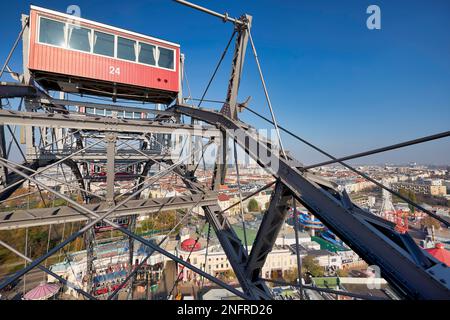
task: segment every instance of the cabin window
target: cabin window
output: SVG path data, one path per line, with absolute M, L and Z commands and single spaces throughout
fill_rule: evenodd
M 89 29 L 83 28 L 76 26 L 72 26 L 70 25 L 68 29 L 68 47 L 72 49 L 88 52 L 92 51 L 91 50 L 91 45 L 90 40 L 91 30 Z
M 127 118 L 132 119 L 133 117 L 133 113 L 131 112 L 125 112 L 125 118 Z
M 54 20 L 42 17 L 39 17 L 39 33 L 38 38 L 40 43 L 44 43 L 64 48 L 87 52 L 144 64 L 172 70 L 175 70 L 175 50 L 161 47 L 146 43 L 143 43 L 111 34 L 95 30 L 73 25 Z
M 173 69 L 174 67 L 174 52 L 173 50 L 160 47 L 159 48 L 159 53 L 158 66 L 161 67 L 169 69 Z
M 97 31 L 94 31 L 94 41 L 93 52 L 97 54 L 113 57 L 114 57 L 114 36 L 112 35 Z
M 65 47 L 65 37 L 64 32 L 65 24 L 57 21 L 51 20 L 45 18 L 41 18 L 40 21 L 39 38 L 39 42 L 54 45 L 61 47 Z
M 135 41 L 127 39 L 120 37 L 118 37 L 117 52 L 117 57 L 121 59 L 132 61 L 136 61 L 136 50 L 135 52 L 136 43 Z
M 156 46 L 144 43 L 139 43 L 139 57 L 138 62 L 146 64 L 155 66 L 155 60 Z

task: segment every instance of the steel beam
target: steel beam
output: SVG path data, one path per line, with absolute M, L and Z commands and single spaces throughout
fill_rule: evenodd
M 30 85 L 22 84 L 11 82 L 1 82 L 0 85 L 0 98 L 5 98 L 34 97 L 39 95 L 38 91 L 34 87 Z
M 11 58 L 25 31 L 25 29 L 27 29 L 29 24 L 29 20 L 30 19 L 26 18 L 23 24 L 22 28 L 7 57 L 5 61 L 3 66 L 0 71 L 0 78 L 1 78 L 4 72 L 7 68 Z
M 6 183 L 3 180 L 2 185 L 3 189 L 0 189 L 0 201 L 4 200 L 11 196 L 22 184 L 26 180 L 20 176 L 14 173 L 9 173 Z M 41 167 L 44 167 L 49 165 L 55 163 L 56 159 L 54 160 L 41 161 L 37 160 L 29 163 L 25 163 L 24 165 L 31 169 L 36 170 Z M 1 166 L 2 168 L 5 166 Z M 27 170 L 22 170 L 25 171 Z
M 81 221 L 86 221 L 89 219 L 78 210 L 67 206 L 60 207 L 33 209 L 20 209 L 4 212 L 0 212 L 0 230 L 10 230 L 20 228 L 67 223 Z M 217 203 L 217 193 L 211 192 L 206 196 L 198 194 L 163 198 L 154 198 L 142 200 L 131 200 L 121 208 L 116 210 L 110 217 L 120 217 L 130 215 L 144 215 L 162 210 L 172 210 L 188 208 L 200 200 L 199 205 L 212 205 Z M 108 206 L 106 202 L 102 202 L 98 204 L 88 204 L 84 206 L 100 215 L 108 211 Z M 201 200 L 202 196 L 205 199 Z
M 20 270 L 10 277 L 0 285 L 0 290 L 25 274 L 62 248 L 82 235 L 90 228 L 94 226 L 96 222 L 103 221 L 117 229 L 123 233 L 158 252 L 208 279 L 242 298 L 248 298 L 246 295 L 233 287 L 209 274 L 172 254 L 150 241 L 133 233 L 108 219 L 115 211 L 123 206 L 144 189 L 148 188 L 151 184 L 143 187 L 127 197 L 113 208 L 109 209 L 106 213 L 100 215 L 60 193 L 31 177 L 27 176 L 3 160 L 1 160 L 8 168 L 26 178 L 30 181 L 40 186 L 44 189 L 54 194 L 67 201 L 80 210 L 87 214 L 90 218 L 94 219 L 81 229 L 71 235 L 66 239 L 51 249 L 45 254 L 36 259 L 26 267 Z M 160 178 L 180 165 L 181 161 L 187 160 L 183 158 L 180 162 L 163 171 L 158 178 Z
M 129 271 L 131 275 L 134 270 L 134 244 L 135 240 L 129 236 L 128 240 L 129 256 Z M 136 183 L 136 187 L 137 186 L 141 185 L 144 180 L 147 176 L 150 169 L 154 162 L 153 160 L 148 160 L 143 167 L 142 172 L 139 178 Z M 134 275 L 130 277 L 127 287 L 128 287 L 128 296 L 133 300 L 133 289 L 134 283 L 136 279 L 136 272 Z M 130 222 L 128 228 L 131 232 L 135 232 L 137 216 L 133 215 L 128 218 L 130 218 Z M 138 193 L 135 197 L 136 200 L 139 200 L 141 193 Z
M 107 144 L 106 152 L 107 157 L 106 168 L 106 201 L 112 206 L 114 203 L 114 197 L 115 175 L 115 164 L 116 142 L 116 137 L 115 133 L 109 133 L 106 138 Z
M 383 227 L 366 218 L 368 214 L 347 200 L 338 191 L 330 189 L 315 182 L 302 172 L 292 167 L 289 162 L 281 157 L 251 135 L 237 122 L 217 112 L 192 108 L 186 105 L 179 105 L 172 108 L 177 112 L 209 123 L 213 123 L 226 130 L 248 154 L 264 168 L 282 182 L 303 205 L 333 231 L 359 255 L 369 263 L 379 266 L 383 277 L 399 292 L 405 297 L 411 299 L 450 299 L 450 268 L 442 269 L 442 264 L 431 256 L 426 257 L 427 263 L 423 265 L 417 263 L 414 256 L 418 251 L 411 252 L 411 241 L 407 247 L 404 242 L 395 241 L 400 235 L 387 224 Z M 260 160 L 260 155 L 271 155 L 277 163 L 276 169 Z M 258 146 L 253 149 L 249 146 Z
M 129 262 L 129 270 L 130 274 L 133 271 L 134 267 L 134 244 L 135 240 L 133 238 L 129 237 L 128 238 Z M 135 276 L 132 276 L 128 283 L 128 294 L 129 300 L 133 300 L 133 287 L 135 280 Z M 128 227 L 128 228 L 131 232 L 135 232 L 136 226 L 136 215 L 132 215 L 134 216 L 130 216 L 130 221 Z
M 116 162 L 121 162 L 121 159 L 125 159 L 128 161 L 145 161 L 148 159 L 147 155 L 159 160 L 168 159 L 174 158 L 169 154 L 164 154 L 158 153 L 154 151 L 143 150 L 143 152 L 146 156 L 140 154 L 131 150 L 116 150 L 116 154 L 117 158 Z M 45 161 L 57 159 L 69 156 L 72 152 L 78 150 L 75 148 L 69 148 L 61 150 L 57 150 L 54 152 L 43 150 L 40 152 L 29 154 L 27 154 L 27 158 L 32 161 L 38 159 L 42 161 L 46 160 Z M 106 161 L 107 159 L 106 153 L 104 149 L 95 149 L 78 154 L 71 157 L 74 161 L 84 161 L 91 160 Z
M 241 25 L 245 23 L 239 19 L 231 18 L 227 13 L 223 14 L 218 13 L 214 11 L 198 5 L 189 2 L 184 0 L 174 0 L 179 3 L 198 10 L 216 17 L 221 18 L 224 22 L 229 21 L 237 25 Z
M 155 133 L 172 134 L 175 132 L 201 136 L 206 137 L 217 137 L 221 134 L 215 127 L 195 126 L 177 123 L 162 123 L 158 121 L 130 119 L 122 119 L 98 116 L 90 115 L 58 114 L 30 112 L 23 112 L 7 110 L 0 110 L 0 126 L 5 124 L 54 128 L 67 128 L 85 130 L 136 133 Z
M 228 141 L 227 139 L 226 132 L 223 131 L 220 139 L 217 145 L 217 152 L 213 171 L 212 184 L 212 190 L 218 190 L 221 184 L 224 184 L 226 174 L 227 158 Z
M 22 165 L 15 165 L 22 168 L 19 170 L 29 171 L 25 168 L 31 169 L 31 171 L 35 171 L 40 167 L 47 167 L 38 173 L 41 174 L 45 171 L 61 163 L 64 163 L 70 167 L 74 174 L 77 178 L 79 182 L 80 174 L 78 168 L 75 163 L 70 160 L 73 156 L 89 149 L 100 143 L 102 141 L 98 141 L 94 143 L 81 149 L 77 150 L 71 154 L 61 159 L 54 159 L 44 160 L 38 159 L 30 163 L 25 163 Z M 0 200 L 3 200 L 7 198 L 23 183 L 24 179 L 21 175 L 12 172 L 8 177 L 8 185 L 4 185 L 4 189 L 0 190 Z M 34 176 L 38 174 L 37 171 L 30 176 Z M 79 185 L 84 189 L 83 183 Z
M 84 240 L 86 252 L 86 272 L 84 280 L 86 281 L 86 291 L 90 294 L 92 294 L 94 290 L 93 286 L 94 264 L 94 259 L 95 259 L 94 255 L 95 235 L 95 231 L 93 227 L 90 227 L 84 234 Z M 89 219 L 89 222 L 93 219 Z
M 229 82 L 226 98 L 226 100 L 221 110 L 222 113 L 231 118 L 237 120 L 237 102 L 238 92 L 240 84 L 242 73 L 249 36 L 249 30 L 251 26 L 252 16 L 246 15 L 241 17 L 239 21 L 246 22 L 240 25 L 236 25 L 237 34 L 234 53 L 233 55 L 232 66 Z
M 28 67 L 29 63 L 29 53 L 30 33 L 29 16 L 22 13 L 21 17 L 22 29 L 23 27 L 24 31 L 22 35 L 22 56 L 23 74 L 23 78 L 21 82 L 28 84 L 30 83 L 31 76 Z
M 291 198 L 291 194 L 288 188 L 283 185 L 282 183 L 278 182 L 272 195 L 269 207 L 263 218 L 256 237 L 248 260 L 245 268 L 247 277 L 257 284 L 261 277 L 261 271 L 266 261 L 268 255 L 272 250 L 280 230 L 285 221 L 288 207 L 288 202 Z
M 6 126 L 2 125 L 0 125 L 0 157 L 5 158 L 7 158 L 7 154 L 8 154 L 6 145 L 5 130 Z M 0 184 L 5 185 L 9 183 L 8 171 L 6 167 L 2 166 L 1 168 L 0 166 Z M 1 101 L 0 99 L 0 111 L 1 109 Z
M 33 105 L 47 105 L 51 106 L 57 104 L 57 105 L 74 106 L 91 108 L 95 108 L 104 109 L 110 111 L 125 111 L 129 112 L 150 113 L 152 114 L 169 116 L 173 115 L 171 112 L 163 110 L 159 110 L 147 108 L 136 107 L 132 105 L 128 106 L 113 104 L 107 104 L 90 102 L 73 100 L 54 99 L 50 98 L 39 97 L 31 100 L 28 102 Z
M 60 276 L 55 273 L 46 267 L 42 265 L 38 265 L 37 268 L 38 268 L 44 272 L 58 280 L 64 285 L 68 287 L 73 289 L 85 297 L 85 298 L 93 300 L 97 300 L 95 297 L 84 291 L 80 288 L 72 283 L 68 282 L 67 280 Z M 29 262 L 32 262 L 33 260 L 11 246 L 4 242 L 0 240 L 0 246 L 2 246 L 25 260 Z
M 254 282 L 246 275 L 245 268 L 248 262 L 248 255 L 241 241 L 233 229 L 224 215 L 220 207 L 217 205 L 212 205 L 202 206 L 202 208 L 208 221 L 213 227 L 220 243 L 228 259 L 245 294 L 253 300 L 258 300 L 262 299 L 267 300 L 272 298 L 269 291 L 263 282 L 258 281 Z
M 245 294 L 252 300 L 258 300 L 262 299 L 266 300 L 271 299 L 271 295 L 264 282 L 259 281 L 254 283 L 245 273 L 245 268 L 248 261 L 248 254 L 234 230 L 229 223 L 222 209 L 216 204 L 210 205 L 203 205 L 202 208 L 209 223 L 214 229 L 220 243 L 228 259 Z M 186 179 L 184 181 L 194 194 L 198 194 L 203 190 L 200 190 L 197 184 Z M 182 174 L 195 180 L 192 172 L 185 171 L 184 169 L 179 167 L 177 171 Z

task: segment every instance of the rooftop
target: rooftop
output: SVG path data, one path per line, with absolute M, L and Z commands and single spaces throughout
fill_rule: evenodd
M 321 250 L 313 250 L 308 252 L 308 255 L 311 256 L 315 257 L 326 256 L 332 255 L 336 254 L 327 250 L 319 249 Z
M 322 250 L 326 250 L 334 253 L 340 251 L 345 251 L 349 250 L 345 248 L 331 243 L 320 237 L 314 236 L 312 236 L 311 239 L 312 241 L 317 242 L 320 246 Z

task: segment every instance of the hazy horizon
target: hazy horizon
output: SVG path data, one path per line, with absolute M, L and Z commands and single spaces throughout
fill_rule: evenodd
M 450 2 L 445 0 L 429 1 L 376 1 L 381 11 L 381 30 L 369 30 L 366 26 L 368 1 L 347 0 L 344 5 L 335 1 L 292 1 L 274 2 L 269 0 L 253 1 L 214 1 L 196 0 L 198 4 L 236 17 L 246 12 L 253 16 L 252 33 L 276 116 L 280 124 L 334 156 L 339 157 L 450 130 L 450 61 L 449 56 Z M 114 1 L 103 2 L 34 0 L 32 4 L 63 12 L 73 3 L 80 7 L 82 17 L 179 43 L 186 58 L 186 72 L 192 97 L 200 98 L 232 31 L 232 25 L 223 23 L 218 19 L 170 1 L 152 1 L 150 6 L 146 3 Z M 412 162 L 445 165 L 450 164 L 450 139 L 446 138 L 357 160 L 368 164 L 389 162 L 398 163 Z M 243 101 L 252 96 L 249 107 L 270 118 L 250 44 L 247 51 L 238 101 Z M 0 2 L 0 8 L 4 14 L 1 24 L 3 45 L 0 51 L 0 59 L 5 59 L 20 30 L 20 14 L 28 12 L 31 1 Z M 229 78 L 232 49 L 230 49 L 205 99 L 224 100 Z M 284 145 L 301 163 L 310 164 L 329 159 L 282 133 Z M 248 112 L 242 112 L 240 118 L 258 128 L 269 128 L 267 124 Z M 10 64 L 13 70 L 22 71 L 21 45 L 19 45 Z M 220 109 L 220 105 L 205 102 L 202 106 Z M 1 81 L 11 81 L 7 75 Z M 184 95 L 189 95 L 185 84 Z

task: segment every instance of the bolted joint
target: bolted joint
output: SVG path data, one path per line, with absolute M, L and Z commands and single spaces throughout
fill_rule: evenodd
M 229 17 L 228 13 L 226 13 L 223 15 L 223 19 L 222 19 L 225 24 L 228 20 L 229 18 Z
M 105 136 L 105 140 L 108 142 L 115 142 L 116 140 L 116 133 L 110 132 L 111 133 L 107 133 Z

